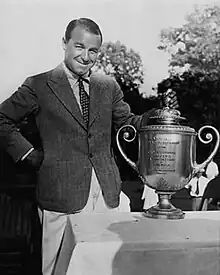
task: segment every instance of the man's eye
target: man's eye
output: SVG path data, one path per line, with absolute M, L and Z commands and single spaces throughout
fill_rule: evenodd
M 75 45 L 75 48 L 79 49 L 83 49 L 83 46 L 81 45 Z
M 97 54 L 97 51 L 95 50 L 90 50 L 90 53 L 93 54 Z

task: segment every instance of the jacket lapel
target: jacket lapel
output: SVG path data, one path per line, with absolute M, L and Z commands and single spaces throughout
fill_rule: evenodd
M 105 87 L 100 81 L 100 79 L 95 75 L 97 74 L 91 74 L 90 79 L 90 89 L 89 94 L 90 92 L 90 101 L 89 120 L 89 125 L 90 127 L 93 123 L 98 114 L 100 109 L 101 99 L 104 93 Z
M 60 102 L 64 107 L 81 125 L 83 127 L 87 130 L 87 128 L 82 116 L 81 112 L 79 107 L 68 80 L 64 71 L 61 65 L 60 65 L 52 71 L 51 77 L 52 78 L 48 79 L 48 84 L 51 90 Z

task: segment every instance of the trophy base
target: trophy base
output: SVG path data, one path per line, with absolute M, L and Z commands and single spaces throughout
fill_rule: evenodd
M 171 210 L 161 209 L 160 209 L 155 206 L 152 207 L 146 210 L 144 210 L 143 214 L 145 217 L 157 219 L 183 219 L 185 215 L 185 213 L 180 209 L 176 208 Z
M 185 214 L 182 210 L 175 207 L 174 207 L 170 201 L 170 198 L 172 193 L 167 192 L 163 192 L 155 191 L 158 193 L 159 201 L 157 205 L 153 206 L 150 208 L 145 210 L 144 208 L 143 213 L 143 214 L 145 217 L 157 219 L 183 219 L 185 215 Z

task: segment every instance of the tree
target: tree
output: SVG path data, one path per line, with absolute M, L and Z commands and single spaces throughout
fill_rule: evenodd
M 161 97 L 167 89 L 171 88 L 176 91 L 178 99 L 179 99 L 181 116 L 187 119 L 184 123 L 198 131 L 201 126 L 207 125 L 211 125 L 215 127 L 220 131 L 219 110 L 218 111 L 219 106 L 216 102 L 219 96 L 219 86 L 217 82 L 210 78 L 199 78 L 202 76 L 198 74 L 200 73 L 185 72 L 180 75 L 172 75 L 168 78 L 158 83 L 158 96 Z M 211 144 L 206 145 L 200 142 L 197 143 L 197 158 L 198 164 L 205 160 L 210 153 L 210 149 L 215 145 L 216 139 L 214 138 Z M 215 160 L 220 167 L 220 152 L 218 152 L 215 158 Z M 205 134 L 203 137 L 205 138 Z
M 202 6 L 195 6 L 195 10 L 186 17 L 186 22 L 182 27 L 165 29 L 161 30 L 161 42 L 158 48 L 165 51 L 169 52 L 171 56 L 170 63 L 171 74 L 176 74 L 180 71 L 177 70 L 181 68 L 180 73 L 182 73 L 185 69 L 193 73 L 200 73 L 201 75 L 210 77 L 214 80 L 219 79 L 220 67 L 220 5 L 206 5 Z
M 110 42 L 104 43 L 102 47 L 96 63 L 95 70 L 114 77 L 117 81 L 121 87 L 123 91 L 132 91 L 138 89 L 143 82 L 143 76 L 144 74 L 143 69 L 143 65 L 139 54 L 132 49 L 128 50 L 126 46 L 117 41 L 116 43 Z
M 169 63 L 170 73 L 170 77 L 161 81 L 158 85 L 159 97 L 169 88 L 175 90 L 180 102 L 180 109 L 182 116 L 187 118 L 190 125 L 197 130 L 203 125 L 208 124 L 213 125 L 220 130 L 220 113 L 218 109 L 219 104 L 220 90 L 220 4 L 206 5 L 196 6 L 193 12 L 186 17 L 186 23 L 182 27 L 165 29 L 161 31 L 161 42 L 158 48 L 171 54 Z M 207 155 L 204 150 L 203 146 L 199 145 L 199 151 L 200 155 Z M 216 157 L 220 159 L 220 155 Z
M 172 75 L 168 78 L 158 83 L 158 96 L 162 97 L 166 90 L 170 88 L 175 91 L 176 91 L 179 102 L 180 107 L 181 115 L 187 118 L 189 123 L 193 128 L 198 129 L 202 126 L 206 124 L 213 125 L 217 127 L 217 123 L 218 107 L 216 103 L 219 93 L 217 82 L 212 80 L 208 78 L 203 78 L 200 73 L 185 72 L 180 75 Z
M 141 58 L 139 54 L 132 49 L 129 49 L 118 41 L 114 43 L 110 42 L 104 43 L 99 54 L 98 59 L 94 68 L 95 71 L 114 77 L 120 86 L 124 94 L 124 100 L 131 106 L 131 111 L 136 114 L 141 114 L 145 112 L 154 107 L 157 103 L 156 98 L 143 98 L 139 91 L 140 86 L 144 81 L 144 70 Z
M 207 124 L 212 124 L 218 126 L 218 111 L 217 102 L 219 101 L 220 79 L 220 5 L 205 5 L 201 6 L 196 6 L 193 12 L 186 17 L 186 22 L 183 26 L 176 28 L 165 29 L 161 31 L 161 42 L 158 48 L 170 53 L 170 78 L 159 83 L 160 89 L 160 93 L 166 90 L 166 81 L 170 81 L 171 88 L 177 91 L 180 102 L 180 106 L 181 112 L 189 118 L 196 129 L 202 125 Z
M 154 98 L 143 98 L 139 91 L 140 86 L 144 81 L 144 70 L 141 58 L 139 54 L 132 49 L 129 49 L 118 41 L 116 43 L 110 42 L 104 43 L 99 54 L 98 59 L 94 67 L 94 71 L 108 75 L 114 77 L 120 86 L 122 90 L 124 95 L 124 99 L 130 106 L 132 112 L 136 114 L 142 114 L 150 109 L 154 107 L 157 102 Z M 138 177 L 137 173 L 131 168 L 123 158 L 120 153 L 115 143 L 115 139 L 114 137 L 112 144 L 120 171 L 121 176 L 123 180 L 136 180 Z M 137 140 L 133 143 L 128 145 L 127 143 L 121 140 L 123 147 L 128 155 L 132 159 L 136 159 L 138 150 Z

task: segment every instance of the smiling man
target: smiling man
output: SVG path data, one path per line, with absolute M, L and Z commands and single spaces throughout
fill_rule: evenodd
M 89 71 L 94 65 L 97 59 L 97 56 L 102 43 L 102 36 L 101 32 L 97 26 L 92 24 L 88 26 L 85 24 L 79 24 L 79 22 L 83 22 L 83 20 L 77 22 L 73 20 L 68 26 L 65 35 L 63 39 L 63 48 L 65 53 L 64 62 L 68 69 L 73 73 L 79 76 L 86 75 Z
M 37 174 L 37 198 L 42 222 L 43 234 L 42 244 L 43 260 L 43 275 L 52 274 L 61 242 L 68 215 L 72 214 L 79 215 L 83 212 L 129 211 L 129 200 L 121 191 L 121 181 L 111 145 L 112 129 L 116 130 L 124 124 L 133 124 L 138 130 L 142 116 L 136 116 L 130 112 L 130 108 L 123 100 L 123 94 L 116 81 L 108 76 L 98 74 L 91 71 L 97 59 L 98 53 L 102 43 L 102 34 L 98 25 L 89 18 L 81 18 L 72 21 L 68 24 L 62 42 L 64 53 L 64 60 L 55 69 L 27 78 L 21 86 L 6 100 L 0 106 L 0 146 L 6 150 L 17 164 L 29 170 L 33 169 Z M 41 139 L 41 148 L 35 148 L 21 133 L 18 129 L 18 123 L 31 115 L 35 117 L 38 132 Z
M 131 124 L 139 131 L 142 116 L 136 116 L 130 112 L 130 107 L 123 99 L 123 94 L 116 80 L 106 75 L 95 73 L 91 70 L 95 63 L 103 40 L 100 28 L 94 21 L 88 18 L 79 18 L 71 21 L 67 26 L 62 42 L 64 53 L 64 61 L 54 69 L 27 78 L 21 86 L 7 99 L 0 106 L 0 145 L 12 158 L 16 164 L 30 171 L 31 169 L 37 173 L 37 199 L 39 206 L 39 213 L 42 223 L 43 234 L 42 243 L 42 261 L 43 275 L 52 275 L 54 269 L 68 216 L 72 214 L 72 219 L 84 212 L 90 212 L 129 211 L 129 200 L 121 190 L 121 180 L 112 149 L 112 131 L 117 131 L 122 125 Z M 41 142 L 41 146 L 36 147 L 22 135 L 18 128 L 20 121 L 34 116 Z

